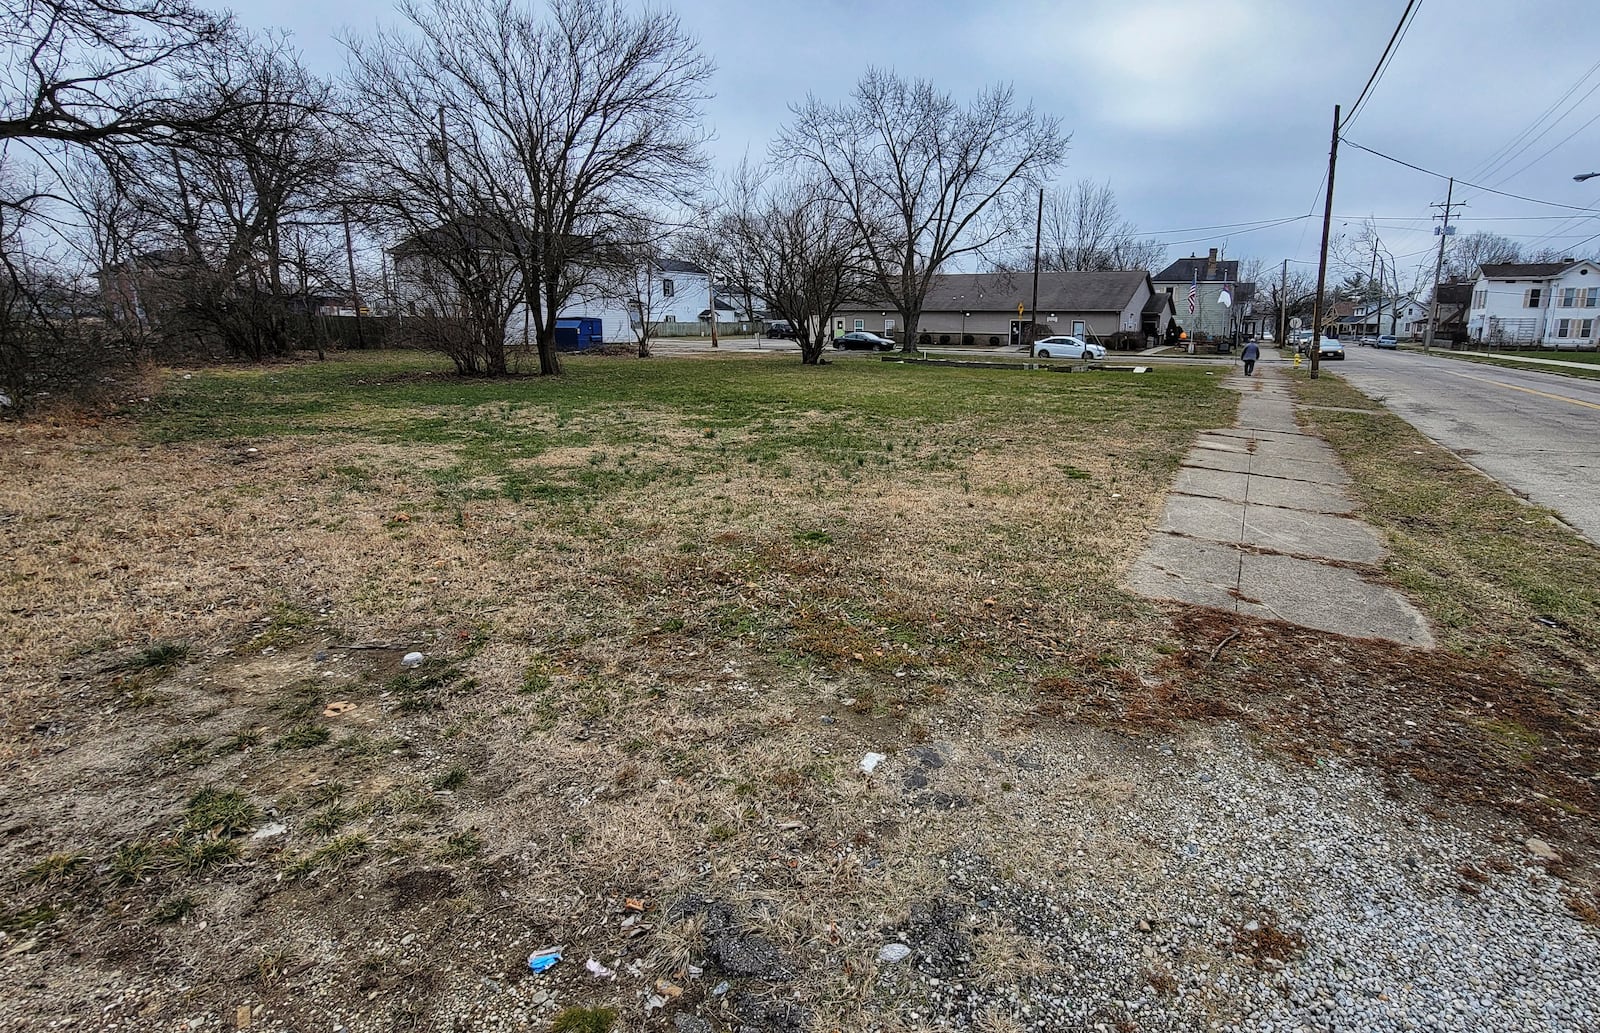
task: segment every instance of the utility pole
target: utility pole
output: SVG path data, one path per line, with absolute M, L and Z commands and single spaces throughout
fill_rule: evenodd
M 437 114 L 439 131 L 438 152 L 445 176 L 446 194 L 446 200 L 453 214 L 454 206 L 454 191 L 453 176 L 450 164 L 448 143 L 446 135 L 444 106 L 440 105 L 437 109 Z
M 1278 335 L 1276 340 L 1280 348 L 1287 343 L 1287 265 L 1288 259 L 1283 259 L 1280 280 L 1280 291 L 1278 297 Z
M 342 207 L 347 259 L 347 264 L 355 313 L 358 344 L 364 351 L 366 345 L 361 317 L 361 302 L 357 285 L 353 255 L 353 246 L 348 204 Z
M 708 287 L 710 306 L 710 335 L 712 348 L 719 348 L 717 321 L 717 313 L 715 305 L 716 297 L 714 284 L 708 276 Z
M 1447 200 L 1442 206 L 1435 204 L 1429 207 L 1443 208 L 1443 224 L 1440 230 L 1440 241 L 1433 280 L 1433 289 L 1428 322 L 1424 338 L 1425 353 L 1430 351 L 1435 334 L 1438 310 L 1438 291 L 1442 268 L 1442 262 L 1446 244 L 1450 231 L 1449 221 L 1452 207 L 1457 206 L 1465 207 L 1465 202 L 1458 205 L 1452 205 L 1453 191 L 1453 176 L 1447 186 Z
M 1340 105 L 1335 105 L 1331 138 L 1326 197 L 1319 262 L 1317 288 L 1314 302 L 1310 375 L 1314 379 L 1319 378 L 1321 327 L 1327 264 L 1327 256 L 1331 223 L 1340 122 Z
M 1030 345 L 1030 355 L 1032 341 L 1037 339 L 1038 288 L 1041 259 L 1042 229 L 1042 214 L 1044 199 L 1044 190 L 1041 186 L 1039 192 L 1036 225 L 1036 235 L 1030 320 L 1028 339 L 1022 343 Z

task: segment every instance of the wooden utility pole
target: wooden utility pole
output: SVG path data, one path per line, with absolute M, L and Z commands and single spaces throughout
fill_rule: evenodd
M 708 276 L 708 287 L 710 307 L 709 317 L 710 321 L 711 348 L 719 348 L 717 321 L 715 285 Z
M 1027 337 L 1022 343 L 1031 346 L 1032 341 L 1037 339 L 1037 321 L 1039 278 L 1041 259 L 1042 231 L 1042 212 L 1044 200 L 1044 190 L 1041 186 L 1039 191 L 1034 263 L 1030 320 Z
M 1451 213 L 1453 193 L 1453 177 L 1448 180 L 1447 199 L 1443 206 L 1443 223 L 1440 233 L 1440 243 L 1437 255 L 1429 317 L 1424 337 L 1424 352 L 1430 351 L 1434 339 L 1438 310 L 1438 292 L 1444 252 L 1449 233 L 1449 220 Z M 1440 207 L 1434 204 L 1429 207 Z
M 358 346 L 364 350 L 366 346 L 361 315 L 361 301 L 357 285 L 353 253 L 353 244 L 348 206 L 342 206 L 348 270 L 355 313 Z
M 1319 377 L 1319 366 L 1321 330 L 1329 239 L 1330 234 L 1340 122 L 1340 106 L 1335 104 L 1331 139 L 1325 207 L 1319 262 L 1317 288 L 1314 303 L 1311 352 L 1310 357 L 1310 376 L 1314 379 Z
M 1287 344 L 1287 265 L 1288 259 L 1283 259 L 1280 279 L 1280 292 L 1278 298 L 1278 335 L 1276 339 L 1277 343 L 1280 348 Z

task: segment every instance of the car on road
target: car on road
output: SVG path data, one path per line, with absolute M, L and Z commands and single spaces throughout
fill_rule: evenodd
M 1382 349 L 1398 349 L 1398 342 L 1396 337 L 1392 335 L 1380 335 L 1376 340 L 1375 347 Z
M 764 328 L 763 335 L 770 339 L 777 339 L 796 340 L 798 336 L 797 332 L 791 323 L 786 320 L 768 321 Z
M 1313 333 L 1309 330 L 1294 330 L 1290 334 L 1286 343 L 1304 354 L 1313 339 Z
M 1345 352 L 1342 344 L 1339 340 L 1325 336 L 1321 336 L 1318 343 L 1318 354 L 1320 360 L 1345 360 Z
M 1107 352 L 1103 346 L 1089 342 L 1075 336 L 1052 336 L 1034 342 L 1030 352 L 1031 356 L 1037 358 L 1062 358 L 1091 360 L 1100 360 L 1105 358 Z
M 892 349 L 893 343 L 889 340 L 872 333 L 858 330 L 834 337 L 833 348 L 843 350 L 872 350 L 887 351 Z
M 1377 343 L 1377 335 L 1365 335 L 1360 338 L 1358 344 L 1364 346 L 1375 346 Z

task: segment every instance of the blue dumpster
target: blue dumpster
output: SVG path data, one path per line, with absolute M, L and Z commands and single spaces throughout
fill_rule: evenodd
M 604 343 L 601 319 L 592 317 L 581 317 L 570 319 L 558 319 L 555 331 L 557 351 L 584 351 L 598 347 Z

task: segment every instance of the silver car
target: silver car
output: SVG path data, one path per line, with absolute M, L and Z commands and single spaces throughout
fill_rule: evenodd
M 1053 336 L 1034 342 L 1030 354 L 1034 358 L 1104 359 L 1107 351 L 1103 346 L 1085 341 L 1077 336 Z

